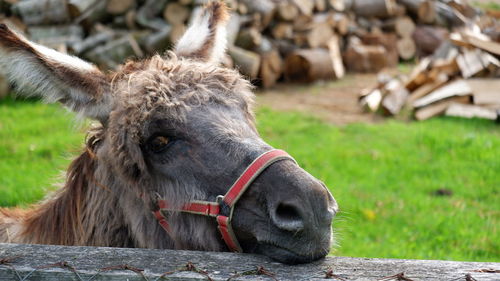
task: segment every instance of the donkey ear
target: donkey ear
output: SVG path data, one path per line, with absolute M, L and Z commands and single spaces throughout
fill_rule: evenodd
M 228 9 L 223 2 L 215 1 L 207 4 L 202 11 L 193 21 L 185 33 L 178 42 L 175 49 L 175 52 L 178 56 L 191 58 L 206 62 L 218 64 L 221 60 L 224 54 L 227 42 L 226 35 L 226 24 L 229 18 Z
M 109 83 L 105 75 L 94 66 L 73 56 L 66 55 L 29 41 L 12 31 L 5 24 L 0 24 L 0 65 L 5 73 L 18 89 L 28 96 L 38 95 L 48 102 L 60 102 L 71 110 L 84 116 L 104 121 L 108 118 L 111 106 L 111 96 L 109 92 Z

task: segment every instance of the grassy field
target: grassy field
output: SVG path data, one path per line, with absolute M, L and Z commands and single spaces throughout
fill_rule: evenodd
M 331 250 L 334 255 L 369 257 L 464 260 L 476 261 L 500 261 L 500 127 L 489 121 L 452 119 L 435 119 L 424 122 L 407 123 L 391 121 L 380 124 L 355 124 L 342 127 L 331 126 L 316 119 L 295 113 L 278 113 L 268 109 L 260 109 L 258 115 L 258 125 L 264 139 L 274 145 L 290 152 L 302 166 L 329 185 L 342 210 L 334 224 L 339 246 Z M 36 102 L 4 100 L 0 104 L 0 206 L 8 206 L 28 204 L 42 198 L 47 188 L 68 164 L 70 154 L 77 152 L 83 143 L 84 132 L 72 123 L 72 116 L 56 106 L 40 104 Z M 448 195 L 439 195 L 438 190 L 444 191 Z

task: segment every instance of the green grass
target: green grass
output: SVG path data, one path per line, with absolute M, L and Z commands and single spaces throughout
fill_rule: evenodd
M 498 228 L 500 224 L 500 127 L 489 121 L 440 118 L 423 122 L 405 123 L 398 121 L 390 121 L 380 124 L 355 124 L 342 127 L 331 126 L 314 118 L 295 113 L 279 113 L 265 108 L 258 111 L 258 125 L 264 139 L 273 145 L 288 150 L 302 166 L 329 186 L 342 209 L 334 224 L 340 246 L 331 251 L 333 255 L 391 258 L 442 259 L 481 261 L 500 261 L 500 236 Z M 47 187 L 68 163 L 69 152 L 79 151 L 85 135 L 74 128 L 71 115 L 58 107 L 30 101 L 3 100 L 0 104 L 0 205 L 7 206 L 28 204 L 40 199 L 46 191 L 43 187 Z M 434 191 L 445 188 L 453 192 L 452 196 L 435 196 Z
M 391 121 L 381 124 L 354 124 L 339 128 L 325 124 L 316 119 L 293 113 L 278 113 L 268 110 L 261 110 L 258 117 L 261 133 L 272 145 L 286 149 L 297 159 L 302 166 L 328 185 L 340 205 L 341 212 L 334 225 L 340 245 L 332 254 L 349 256 L 486 261 L 500 261 L 500 256 L 500 142 L 500 127 L 489 121 L 453 119 L 434 119 L 424 122 L 407 123 Z M 452 190 L 452 196 L 437 196 L 432 193 L 441 188 Z
M 34 101 L 14 101 L 10 99 L 0 100 L 0 206 L 9 206 L 34 202 L 42 198 L 48 189 L 54 188 L 52 184 L 62 175 L 61 171 L 65 169 L 73 152 L 77 151 L 84 142 L 84 134 L 78 130 L 78 126 L 73 121 L 73 115 L 56 105 L 47 105 Z
M 478 8 L 485 10 L 500 11 L 500 3 L 496 3 L 495 1 L 472 1 L 472 5 Z

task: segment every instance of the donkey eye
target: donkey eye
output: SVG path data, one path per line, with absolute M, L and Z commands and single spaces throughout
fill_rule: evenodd
M 151 139 L 151 141 L 149 143 L 149 147 L 152 152 L 157 153 L 163 152 L 168 146 L 170 144 L 171 140 L 169 137 L 163 136 L 158 136 Z

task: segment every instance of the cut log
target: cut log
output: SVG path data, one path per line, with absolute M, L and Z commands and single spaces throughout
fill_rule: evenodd
M 494 57 L 489 54 L 478 49 L 473 50 L 464 50 L 463 53 L 457 56 L 457 63 L 462 75 L 462 77 L 467 78 L 474 76 L 481 72 L 489 69 L 492 64 L 496 68 L 500 67 L 500 62 Z
M 430 104 L 450 97 L 457 96 L 464 96 L 472 94 L 472 90 L 469 86 L 466 81 L 460 79 L 452 82 L 448 84 L 433 91 L 427 95 L 421 98 L 416 100 L 413 104 L 414 107 L 421 107 L 426 106 Z
M 427 0 L 421 2 L 418 7 L 418 17 L 421 22 L 427 24 L 432 24 L 436 22 L 437 20 L 441 20 L 442 21 L 442 19 L 436 17 L 438 17 L 436 10 L 436 1 L 432 0 Z M 442 25 L 446 24 L 444 22 L 441 22 L 441 26 Z
M 255 27 L 251 27 L 245 28 L 241 30 L 240 31 L 236 39 L 235 44 L 237 46 L 248 50 L 252 50 L 258 46 L 262 43 L 262 35 L 259 30 Z
M 335 30 L 338 34 L 342 35 L 346 35 L 348 33 L 350 21 L 346 15 L 341 13 L 334 13 L 332 17 L 332 22 L 333 20 Z
M 285 58 L 291 53 L 296 50 L 299 49 L 298 46 L 287 40 L 273 40 L 273 45 L 276 46 L 281 56 Z
M 301 14 L 294 19 L 293 23 L 294 31 L 298 32 L 307 31 L 309 30 L 312 22 L 312 18 L 313 17 Z
M 314 1 L 308 0 L 292 0 L 299 9 L 302 14 L 308 16 L 312 16 L 313 11 L 314 7 Z
M 314 24 L 312 28 L 307 34 L 307 45 L 311 48 L 325 47 L 326 46 L 328 41 L 334 36 L 334 33 L 331 27 L 328 23 L 324 22 L 320 23 L 318 23 Z
M 430 82 L 424 84 L 419 87 L 415 90 L 411 92 L 409 97 L 408 98 L 407 103 L 409 106 L 413 106 L 413 103 L 417 100 L 427 95 L 432 92 L 441 87 L 446 83 L 447 83 L 449 79 L 447 75 L 442 73 L 440 74 L 436 79 Z
M 440 27 L 426 26 L 418 26 L 413 33 L 412 37 L 416 45 L 417 53 L 418 57 L 424 57 L 433 54 L 437 49 L 448 37 L 448 31 L 445 29 Z
M 293 42 L 297 47 L 302 48 L 307 48 L 307 33 L 303 32 L 296 32 L 294 35 L 293 40 Z
M 130 9 L 132 9 L 135 5 L 136 0 L 108 0 L 107 4 L 106 9 L 107 12 L 113 15 L 120 15 L 125 13 Z
M 314 9 L 318 12 L 323 12 L 327 9 L 327 5 L 326 0 L 314 0 Z
M 247 13 L 253 17 L 253 25 L 262 31 L 268 27 L 274 17 L 274 13 L 276 6 L 275 1 L 267 0 L 239 0 L 239 5 L 244 5 L 247 9 Z M 244 12 L 240 14 L 245 14 Z
M 328 0 L 328 3 L 331 8 L 338 12 L 344 12 L 350 10 L 352 6 L 354 0 Z
M 283 72 L 283 61 L 278 51 L 276 50 L 272 50 L 261 54 L 261 63 L 259 76 L 261 80 L 261 85 L 265 88 L 271 87 L 276 84 L 276 82 L 281 76 Z
M 429 0 L 423 0 L 419 5 L 417 14 L 418 14 L 420 20 L 424 23 L 442 25 L 440 26 L 454 27 L 461 26 L 465 24 L 464 17 L 458 13 L 451 7 L 444 3 L 439 1 Z
M 395 10 L 395 4 L 396 6 L 395 0 L 353 0 L 353 5 L 352 9 L 355 14 L 360 17 L 381 17 L 381 18 L 390 16 L 394 14 Z
M 180 24 L 184 24 L 189 18 L 191 10 L 186 6 L 179 3 L 173 2 L 172 3 L 168 3 L 165 8 L 163 14 L 164 19 L 169 23 L 175 25 Z
M 277 7 L 277 14 L 280 20 L 287 21 L 293 21 L 298 14 L 299 12 L 298 7 L 293 3 L 289 1 L 280 1 L 280 2 Z
M 401 37 L 411 37 L 416 28 L 414 23 L 412 19 L 407 16 L 403 16 L 405 17 L 400 17 L 396 18 L 394 22 L 395 26 L 394 27 L 397 34 Z
M 297 50 L 288 55 L 285 60 L 285 77 L 288 81 L 301 82 L 311 82 L 317 80 L 325 80 L 334 79 L 335 77 L 332 60 L 328 51 L 324 49 L 303 49 Z
M 414 40 L 410 37 L 404 37 L 397 40 L 397 50 L 400 58 L 404 60 L 409 60 L 413 58 L 415 56 L 416 52 L 416 46 Z
M 493 120 L 500 120 L 500 111 L 479 106 L 475 105 L 456 103 L 450 104 L 445 113 L 446 116 L 450 116 L 468 118 L 477 118 Z
M 340 50 L 340 45 L 339 38 L 337 35 L 333 35 L 327 43 L 328 48 L 333 67 L 335 78 L 339 79 L 345 76 L 345 69 L 342 60 L 342 58 Z
M 387 65 L 389 67 L 396 67 L 399 61 L 399 56 L 397 48 L 397 37 L 394 33 L 374 32 L 372 32 L 362 35 L 360 39 L 361 39 L 362 43 L 366 45 L 382 46 L 386 49 Z
M 483 36 L 481 36 L 476 34 L 472 34 L 468 33 L 470 34 L 462 34 L 462 35 L 466 41 L 470 44 L 475 47 L 499 56 L 500 56 L 500 43 L 489 40 L 488 40 Z
M 428 72 L 429 67 L 432 61 L 431 57 L 427 57 L 423 59 L 413 68 L 413 69 L 409 76 L 408 80 L 406 81 L 405 86 L 410 92 L 413 91 L 428 81 L 429 81 Z
M 361 105 L 366 111 L 375 112 L 379 109 L 382 99 L 383 95 L 380 89 L 374 89 L 374 90 L 370 92 L 361 99 L 360 102 Z
M 260 55 L 256 53 L 234 46 L 230 46 L 228 49 L 229 54 L 233 60 L 235 65 L 241 73 L 251 79 L 257 78 L 260 68 Z
M 386 93 L 382 102 L 383 107 L 389 114 L 393 115 L 397 115 L 401 110 L 405 104 L 407 97 L 408 99 L 409 92 L 404 86 L 399 79 L 392 79 L 383 87 L 383 91 Z
M 343 59 L 346 67 L 349 71 L 360 72 L 377 72 L 381 70 L 388 65 L 388 60 L 386 55 L 386 51 L 384 47 L 380 45 L 376 46 L 364 45 L 356 43 L 354 44 L 350 43 L 343 55 Z
M 452 1 L 447 1 L 446 4 L 453 8 L 458 12 L 464 16 L 470 19 L 472 19 L 478 15 L 479 10 L 473 7 L 467 3 L 469 1 L 454 0 L 450 0 Z
M 500 79 L 467 79 L 466 82 L 471 90 L 473 98 L 473 103 L 477 105 L 500 105 Z
M 443 114 L 451 104 L 461 103 L 464 104 L 468 103 L 470 99 L 470 97 L 466 96 L 462 96 L 458 97 L 453 97 L 445 99 L 433 104 L 417 110 L 415 113 L 415 118 L 420 121 L 429 119 L 429 118 Z
M 294 34 L 293 33 L 293 25 L 289 23 L 280 22 L 273 26 L 271 32 L 273 38 L 278 39 L 292 39 Z
M 67 0 L 25 0 L 19 2 L 12 6 L 12 11 L 22 17 L 24 23 L 28 25 L 54 24 L 61 23 L 67 23 L 70 19 L 70 15 L 66 1 Z

